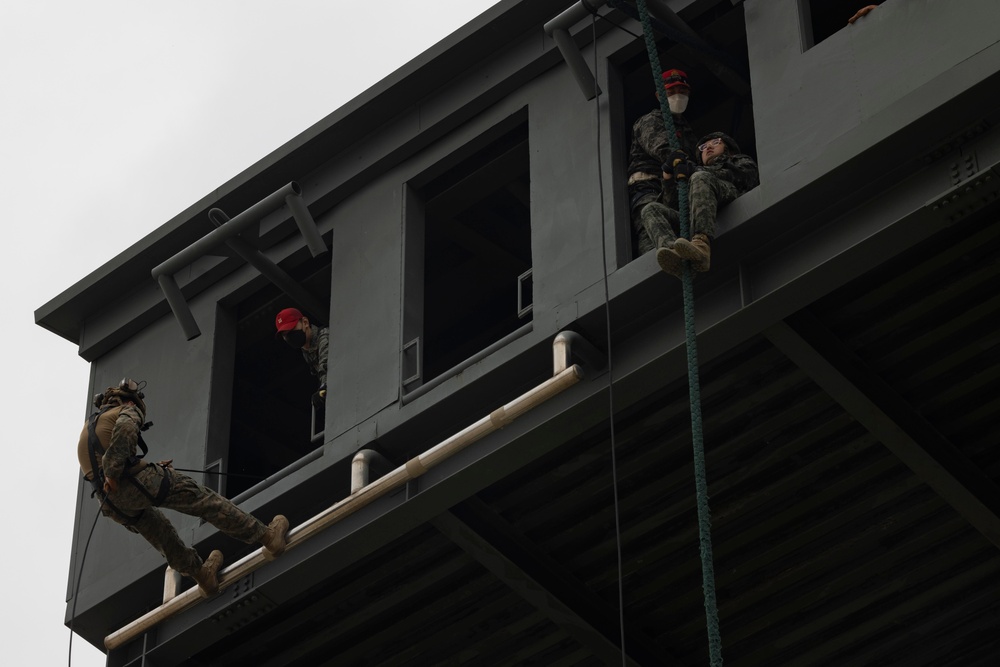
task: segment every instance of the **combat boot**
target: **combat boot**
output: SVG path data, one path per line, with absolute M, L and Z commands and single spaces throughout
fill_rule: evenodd
M 213 550 L 197 572 L 191 576 L 197 583 L 201 592 L 202 597 L 208 598 L 218 593 L 219 585 L 217 574 L 223 562 L 223 555 L 221 551 L 217 550 Z
M 662 271 L 680 278 L 682 277 L 682 261 L 678 254 L 671 248 L 659 248 L 656 253 L 656 259 Z
M 285 516 L 281 515 L 276 515 L 269 524 L 266 532 L 260 541 L 264 548 L 263 554 L 266 560 L 272 560 L 283 553 L 287 545 L 287 540 L 286 538 L 289 527 L 289 522 Z
M 690 241 L 683 238 L 678 238 L 674 245 L 674 250 L 678 256 L 686 260 L 691 261 L 693 270 L 699 272 L 704 272 L 709 270 L 710 266 L 710 240 L 707 235 L 700 233 L 695 233 Z

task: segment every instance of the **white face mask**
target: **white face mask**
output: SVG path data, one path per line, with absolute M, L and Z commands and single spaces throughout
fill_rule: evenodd
M 667 96 L 667 100 L 671 113 L 678 114 L 684 113 L 687 107 L 689 99 L 689 95 L 679 94 Z

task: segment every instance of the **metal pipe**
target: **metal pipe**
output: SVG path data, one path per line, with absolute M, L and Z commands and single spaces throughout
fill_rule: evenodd
M 597 7 L 592 6 L 587 0 L 580 1 L 543 25 L 543 30 L 552 38 L 583 93 L 588 101 L 601 94 L 601 90 L 596 81 L 596 76 L 591 73 L 568 29 L 580 20 L 597 11 Z
M 217 228 L 160 264 L 151 271 L 154 279 L 161 275 L 173 275 L 212 250 L 224 240 L 239 233 L 285 203 L 287 195 L 301 193 L 297 183 L 291 182 L 258 202 L 233 218 L 224 226 Z
M 319 233 L 316 225 L 299 192 L 285 196 L 285 202 L 291 212 L 299 230 L 305 240 L 313 257 L 317 257 L 328 250 Z
M 163 602 L 164 604 L 178 595 L 182 586 L 182 574 L 167 565 L 164 576 Z
M 169 305 L 189 341 L 201 335 L 189 307 L 173 276 L 194 261 L 211 252 L 218 244 L 238 234 L 251 225 L 259 222 L 262 217 L 287 204 L 314 257 L 326 249 L 310 213 L 301 198 L 301 188 L 294 180 L 263 199 L 160 264 L 150 272 L 160 286 Z M 169 282 L 164 282 L 163 277 L 169 278 Z
M 371 470 L 373 465 L 379 465 L 389 469 L 391 464 L 386 458 L 376 451 L 371 449 L 362 449 L 356 454 L 352 460 L 351 479 L 351 493 L 352 495 L 369 484 L 371 476 Z
M 329 323 L 329 309 L 311 294 L 275 263 L 267 257 L 259 250 L 238 235 L 225 239 L 226 245 L 245 261 L 256 269 L 287 295 L 325 323 Z M 213 224 L 220 227 L 231 222 L 227 215 L 220 209 L 214 208 L 209 211 L 208 215 Z
M 523 414 L 579 382 L 585 376 L 579 365 L 572 365 L 444 441 L 408 461 L 374 482 L 364 487 L 288 532 L 287 550 L 294 549 L 323 530 L 404 485 L 492 432 L 501 428 Z M 114 650 L 166 619 L 194 606 L 203 599 L 199 589 L 195 587 L 187 590 L 129 624 L 105 637 L 104 643 L 107 650 Z M 259 548 L 219 572 L 219 590 L 221 591 L 270 561 L 264 557 L 263 548 Z
M 571 363 L 573 356 L 581 360 L 590 372 L 602 369 L 606 363 L 606 356 L 581 335 L 573 331 L 563 331 L 558 334 L 553 342 L 553 364 L 554 374 L 568 367 Z
M 200 336 L 201 332 L 187 303 L 173 275 L 169 274 L 154 275 L 168 304 L 181 327 L 187 341 L 189 341 Z

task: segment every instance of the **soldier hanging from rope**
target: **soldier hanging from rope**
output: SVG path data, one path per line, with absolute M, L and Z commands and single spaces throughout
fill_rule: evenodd
M 249 544 L 261 544 L 271 558 L 284 552 L 289 522 L 284 516 L 278 515 L 266 526 L 222 496 L 172 468 L 169 461 L 151 463 L 141 460 L 147 449 L 139 432 L 152 424 L 145 424 L 146 408 L 142 389 L 145 384 L 126 379 L 95 396 L 94 404 L 97 409 L 84 426 L 78 445 L 78 458 L 84 476 L 101 499 L 101 513 L 140 535 L 164 556 L 173 569 L 194 579 L 206 597 L 217 593 L 219 584 L 217 574 L 223 560 L 222 551 L 214 550 L 204 562 L 195 549 L 186 546 L 171 523 L 156 507 L 163 507 L 201 518 L 229 536 Z

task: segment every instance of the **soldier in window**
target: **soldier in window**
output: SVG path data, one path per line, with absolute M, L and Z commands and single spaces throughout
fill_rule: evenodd
M 280 337 L 290 346 L 301 351 L 304 359 L 312 374 L 318 378 L 319 388 L 313 395 L 313 403 L 320 409 L 325 403 L 327 383 L 328 339 L 328 328 L 315 326 L 297 308 L 285 308 L 276 315 L 276 336 Z
M 669 160 L 673 152 L 660 107 L 638 118 L 634 124 L 628 172 L 628 187 L 632 225 L 637 235 L 639 253 L 670 247 L 676 235 L 672 228 L 679 225 L 676 181 L 664 178 L 662 165 Z M 686 74 L 678 69 L 669 69 L 662 74 L 663 87 L 675 127 L 676 141 L 685 157 L 695 155 L 696 135 L 683 114 L 687 107 L 691 89 Z
M 663 270 L 677 276 L 682 276 L 681 260 L 691 261 L 692 270 L 700 272 L 708 271 L 710 264 L 710 246 L 715 234 L 717 210 L 759 184 L 758 166 L 751 157 L 741 153 L 736 141 L 722 132 L 713 132 L 702 138 L 698 145 L 699 165 L 683 160 L 671 165 L 664 165 L 664 177 L 689 178 L 689 196 L 692 236 L 690 240 L 678 238 L 670 246 L 657 250 L 657 260 Z

